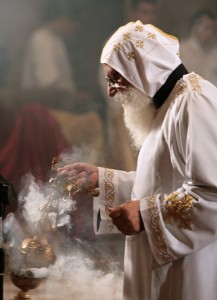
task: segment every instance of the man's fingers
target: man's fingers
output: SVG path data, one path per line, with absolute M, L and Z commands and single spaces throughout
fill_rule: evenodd
M 113 219 L 117 218 L 121 216 L 121 211 L 120 207 L 115 207 L 117 208 L 109 208 L 109 216 Z
M 80 172 L 84 170 L 84 165 L 81 163 L 73 163 L 75 164 L 67 165 L 63 167 L 58 168 L 57 171 L 60 173 L 67 173 L 67 174 L 71 172 L 79 173 Z

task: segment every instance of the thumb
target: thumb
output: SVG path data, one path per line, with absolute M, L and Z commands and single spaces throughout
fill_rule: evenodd
M 109 216 L 112 218 L 116 218 L 120 217 L 121 214 L 120 207 L 114 207 L 116 208 L 111 208 L 107 209 L 109 210 Z

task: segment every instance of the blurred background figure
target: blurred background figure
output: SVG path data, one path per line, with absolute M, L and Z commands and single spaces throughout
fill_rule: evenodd
M 18 189 L 23 175 L 30 173 L 38 180 L 43 182 L 48 179 L 52 158 L 66 151 L 70 152 L 73 148 L 83 146 L 84 144 L 93 146 L 89 150 L 88 160 L 94 162 L 99 158 L 103 143 L 102 122 L 91 96 L 86 92 L 77 89 L 66 41 L 71 41 L 79 27 L 79 13 L 73 1 L 63 0 L 46 0 L 38 7 L 41 18 L 41 26 L 35 28 L 27 40 L 23 63 L 21 67 L 19 86 L 6 86 L 7 71 L 4 72 L 1 80 L 2 86 L 0 92 L 1 111 L 0 116 L 0 171 L 2 175 L 14 184 Z M 2 57 L 6 52 L 2 52 L 0 64 L 6 69 L 6 61 Z
M 50 1 L 46 0 L 42 6 L 42 12 L 44 23 L 32 33 L 28 41 L 24 57 L 23 69 L 21 83 L 21 87 L 26 90 L 38 89 L 42 91 L 52 92 L 53 102 L 57 91 L 59 99 L 53 103 L 50 103 L 50 106 L 79 113 L 88 111 L 94 109 L 94 104 L 90 95 L 83 91 L 78 90 L 70 57 L 73 53 L 69 54 L 67 44 L 75 37 L 78 32 L 81 20 L 77 5 L 73 1 L 65 0 L 62 1 L 58 0 Z M 73 50 L 71 47 L 71 53 Z
M 135 21 L 140 20 L 142 23 L 147 24 L 156 24 L 157 20 L 157 4 L 158 0 L 131 0 L 130 5 L 130 7 L 128 13 L 128 20 L 131 21 Z
M 58 2 L 54 1 L 54 6 L 51 10 L 51 3 L 45 9 L 44 16 L 45 24 L 34 31 L 30 38 L 27 49 L 24 62 L 24 69 L 22 81 L 22 86 L 25 88 L 52 87 L 73 90 L 75 89 L 75 85 L 70 65 L 70 61 L 64 41 L 64 38 L 73 38 L 77 28 L 78 24 L 75 18 L 76 14 L 68 5 L 58 5 Z
M 202 10 L 195 13 L 192 18 L 190 27 L 189 36 L 185 39 L 180 42 L 180 53 L 182 60 L 188 71 L 193 71 L 198 74 L 202 76 L 217 86 L 217 54 L 216 31 L 216 24 L 217 26 L 216 16 L 211 12 L 206 10 Z
M 107 145 L 106 143 L 108 161 L 107 162 L 109 166 L 128 171 L 134 170 L 136 166 L 136 150 L 132 147 L 130 138 L 126 128 L 122 117 L 123 111 L 122 107 L 111 99 L 108 96 L 107 90 L 108 86 L 107 82 L 105 79 L 104 70 L 101 64 L 99 67 L 99 73 L 98 75 L 99 85 L 108 103 L 107 128 Z M 130 0 L 128 4 L 126 11 L 125 19 L 130 22 L 140 20 L 145 24 L 149 23 L 156 24 L 157 20 L 157 0 Z

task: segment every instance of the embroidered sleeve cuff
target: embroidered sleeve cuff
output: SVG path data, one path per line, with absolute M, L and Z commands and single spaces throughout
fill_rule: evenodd
M 192 235 L 188 232 L 192 229 L 193 223 L 192 219 L 193 213 L 193 205 L 194 197 L 182 190 L 177 190 L 177 191 L 167 196 L 161 195 L 160 194 L 151 196 L 141 200 L 140 205 L 141 215 L 148 238 L 151 249 L 156 260 L 159 264 L 167 263 L 172 261 L 183 255 L 187 254 L 192 249 L 185 245 L 185 236 Z
M 98 197 L 94 198 L 94 229 L 96 234 L 107 233 L 115 233 L 115 232 L 119 233 L 119 232 L 113 224 L 109 216 L 108 215 L 108 209 L 109 207 L 113 207 L 118 204 L 116 202 L 114 205 L 115 199 L 115 186 L 118 184 L 115 184 L 117 180 L 117 176 L 114 170 L 110 169 L 98 168 L 99 176 L 99 186 L 100 194 Z
M 163 223 L 162 216 L 160 210 L 160 195 L 153 195 L 149 197 L 141 200 L 140 201 L 140 207 L 141 215 L 143 220 L 149 243 L 152 249 L 153 254 L 156 260 L 160 265 L 171 262 L 174 258 L 170 252 L 169 249 L 166 237 L 164 234 Z

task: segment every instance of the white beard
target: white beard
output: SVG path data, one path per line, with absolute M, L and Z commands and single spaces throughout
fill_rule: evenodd
M 127 91 L 119 92 L 115 95 L 114 99 L 119 103 L 121 103 L 124 109 L 124 121 L 126 126 L 128 130 L 134 146 L 138 150 L 140 149 L 145 139 L 150 131 L 152 125 L 157 113 L 157 111 L 154 107 L 152 102 L 152 98 L 145 95 L 136 88 L 131 87 Z

